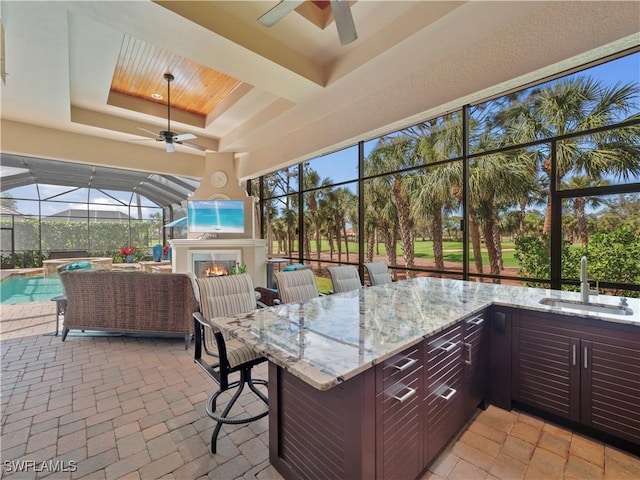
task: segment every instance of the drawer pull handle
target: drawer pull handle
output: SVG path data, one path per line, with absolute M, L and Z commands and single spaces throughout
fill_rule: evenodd
M 473 317 L 466 320 L 466 323 L 471 324 L 476 326 L 480 325 L 484 322 L 484 318 L 480 315 Z
M 577 359 L 576 352 L 576 346 L 574 343 L 572 346 L 572 365 L 575 366 L 576 364 Z
M 449 388 L 450 392 L 446 395 L 440 395 L 440 397 L 446 401 L 450 400 L 457 392 L 457 390 L 452 388 Z
M 471 343 L 466 343 L 464 344 L 467 349 L 467 355 L 465 359 L 465 364 L 470 365 L 472 365 L 472 347 Z
M 440 349 L 446 352 L 449 352 L 456 348 L 457 344 L 457 342 L 454 342 L 448 341 L 437 347 Z
M 394 394 L 393 398 L 398 401 L 402 403 L 410 398 L 416 393 L 416 389 L 410 388 L 411 387 L 406 387 L 409 391 L 401 397 L 395 396 Z
M 400 365 L 394 364 L 392 366 L 399 371 L 403 371 L 410 367 L 416 363 L 417 363 L 417 359 L 413 359 L 409 357 L 405 357 L 405 360 L 407 360 L 404 364 Z
M 588 369 L 588 348 L 586 345 L 584 348 L 584 356 L 583 354 L 584 362 L 584 368 L 587 369 Z

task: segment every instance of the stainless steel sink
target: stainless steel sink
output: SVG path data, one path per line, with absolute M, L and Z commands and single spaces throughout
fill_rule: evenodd
M 549 306 L 556 307 L 576 309 L 588 312 L 592 312 L 619 315 L 633 315 L 633 311 L 630 307 L 621 305 L 610 305 L 606 304 L 589 302 L 585 303 L 578 301 L 558 299 L 556 298 L 543 298 L 538 303 Z

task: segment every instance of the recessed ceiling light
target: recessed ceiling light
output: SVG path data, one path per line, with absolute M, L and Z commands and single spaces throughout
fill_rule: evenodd
M 152 96 L 151 97 L 156 100 L 162 100 L 163 98 L 162 94 L 154 93 L 150 95 Z

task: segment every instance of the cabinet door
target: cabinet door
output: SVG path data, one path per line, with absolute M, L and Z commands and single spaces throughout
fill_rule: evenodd
M 520 312 L 519 319 L 514 319 L 513 336 L 512 384 L 514 400 L 576 422 L 599 431 L 640 445 L 640 410 L 637 403 L 640 398 L 640 329 L 635 325 L 581 318 L 532 312 Z
M 464 390 L 465 416 L 471 416 L 476 408 L 485 400 L 487 393 L 488 341 L 488 312 L 483 312 L 464 320 L 464 370 L 465 386 Z
M 463 329 L 462 322 L 427 340 L 425 381 L 426 379 L 425 414 L 426 420 L 425 425 L 425 452 L 426 464 L 435 457 L 466 421 L 464 413 L 463 372 Z
M 490 310 L 489 344 L 488 377 L 488 402 L 505 410 L 512 410 L 512 324 L 514 313 L 512 309 L 503 307 L 493 306 Z
M 564 418 L 576 421 L 580 421 L 580 372 L 579 368 L 580 342 L 579 338 L 572 337 L 550 327 L 543 321 L 536 318 L 527 318 L 523 313 L 519 326 L 514 329 L 512 377 L 513 395 L 514 399 L 528 405 Z
M 377 382 L 384 390 L 376 396 L 376 415 L 378 428 L 376 446 L 376 475 L 377 479 L 416 478 L 423 468 L 422 447 L 423 449 L 421 402 L 423 386 L 422 347 L 418 346 L 393 357 L 377 367 Z
M 620 339 L 600 341 L 595 340 L 581 340 L 581 389 L 582 393 L 581 412 L 581 422 L 588 426 L 640 445 L 640 342 L 634 342 L 629 339 Z

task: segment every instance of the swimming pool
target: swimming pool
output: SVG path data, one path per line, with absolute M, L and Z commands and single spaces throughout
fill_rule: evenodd
M 48 301 L 53 297 L 63 294 L 63 289 L 59 277 L 46 277 L 43 275 L 24 275 L 14 274 L 0 282 L 0 304 L 17 304 Z

